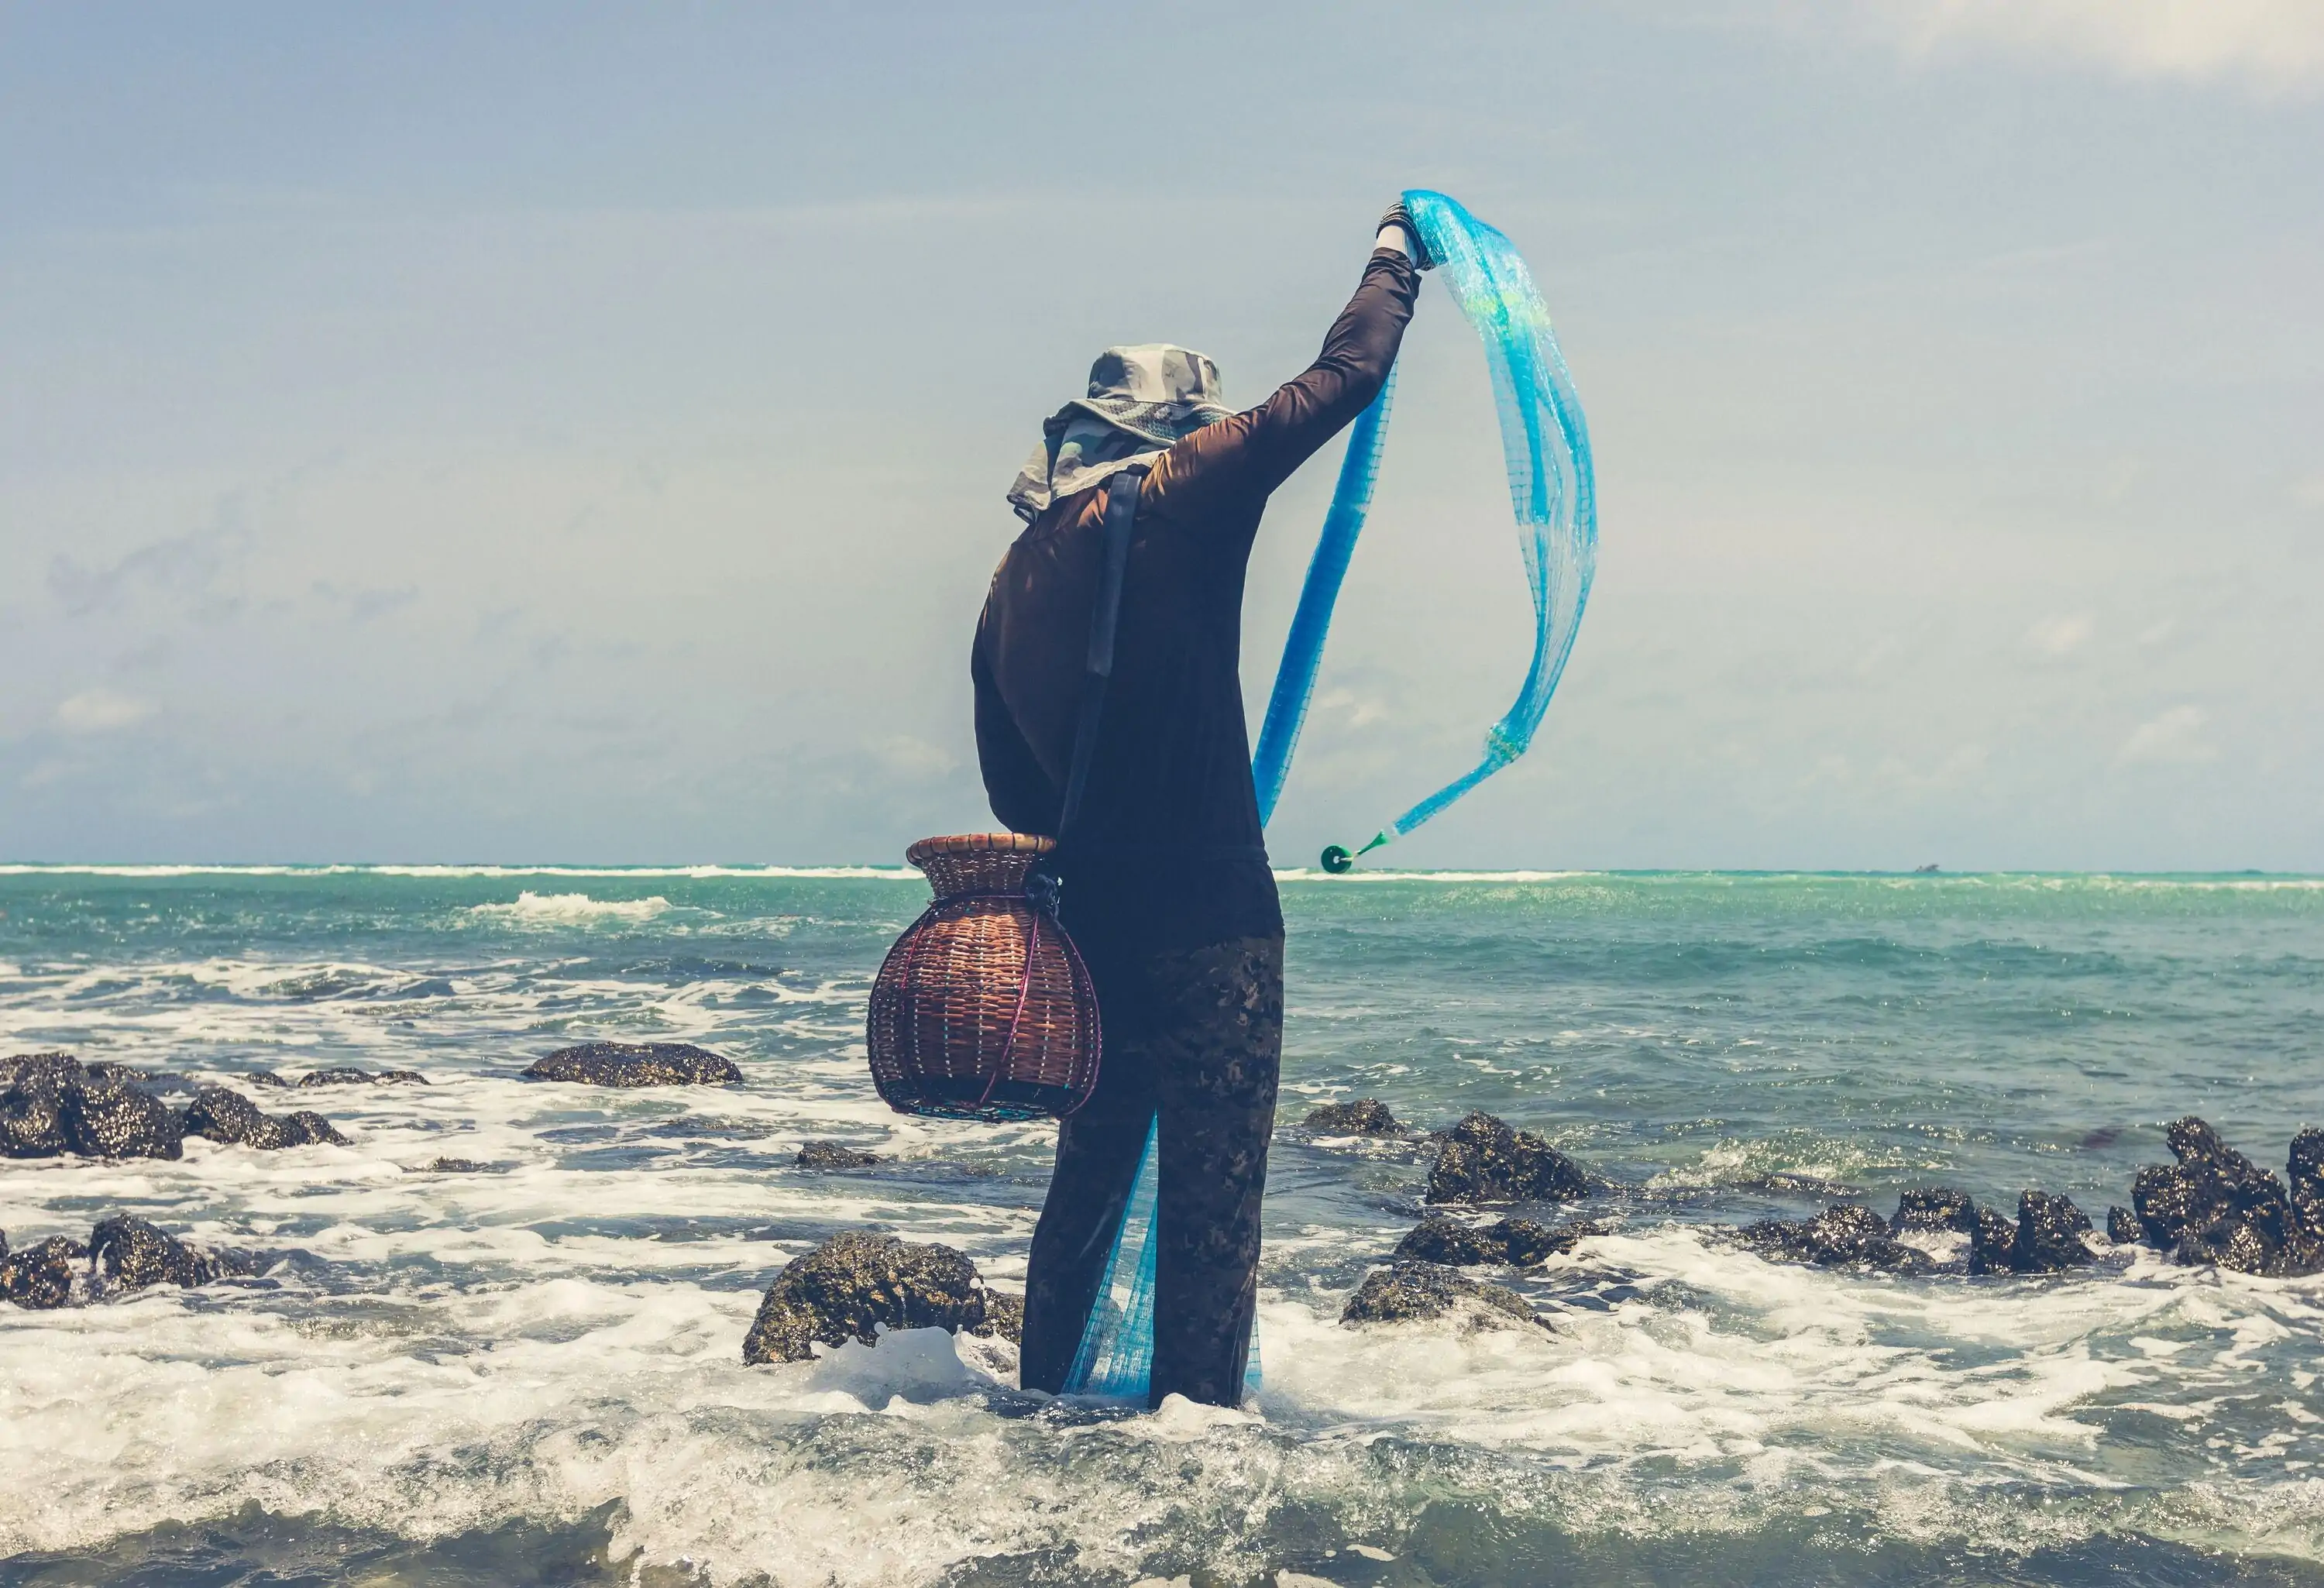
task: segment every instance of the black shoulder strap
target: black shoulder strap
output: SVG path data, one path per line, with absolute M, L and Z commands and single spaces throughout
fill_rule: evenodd
M 1108 483 L 1098 584 L 1070 772 L 1060 817 L 1058 836 L 1061 839 L 1072 829 L 1079 812 L 1094 753 L 1103 703 L 1112 669 L 1116 632 L 1127 554 L 1134 526 L 1141 487 L 1148 466 L 1131 465 L 1115 473 Z

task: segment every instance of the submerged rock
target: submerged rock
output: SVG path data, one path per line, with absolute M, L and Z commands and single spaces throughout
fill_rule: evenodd
M 155 1094 L 191 1093 L 197 1085 L 188 1077 L 170 1072 L 149 1070 L 111 1061 L 99 1061 L 84 1066 L 84 1074 L 88 1080 L 110 1084 L 134 1085 Z
M 314 1144 L 347 1145 L 349 1141 L 321 1115 L 303 1110 L 285 1115 L 268 1115 L 244 1096 L 222 1086 L 200 1087 L 183 1116 L 185 1133 L 202 1136 L 223 1144 L 243 1145 L 263 1150 Z
M 1764 1258 L 1834 1268 L 1847 1268 L 1907 1274 L 1934 1272 L 1940 1265 L 1925 1251 L 1899 1241 L 1890 1233 L 1890 1223 L 1861 1205 L 1839 1205 L 1805 1221 L 1770 1220 L 1740 1228 L 1737 1238 Z
M 2133 1204 L 2145 1242 L 2188 1264 L 2212 1264 L 2254 1274 L 2295 1276 L 2324 1269 L 2324 1133 L 2304 1129 L 2294 1140 L 2288 1161 L 2292 1186 L 2225 1143 L 2212 1126 L 2190 1115 L 2170 1125 L 2165 1139 L 2178 1163 L 2142 1168 L 2133 1183 Z
M 851 1169 L 872 1167 L 886 1161 L 880 1154 L 850 1147 L 839 1142 L 817 1140 L 805 1142 L 796 1156 L 796 1167 L 813 1169 Z
M 306 1089 L 337 1085 L 374 1084 L 429 1084 L 424 1075 L 411 1070 L 387 1070 L 369 1072 L 357 1067 L 347 1066 L 313 1071 L 300 1076 L 295 1084 L 296 1088 Z M 276 1085 L 292 1085 L 281 1082 L 278 1076 Z
M 473 1160 L 450 1157 L 440 1157 L 418 1169 L 407 1172 L 440 1173 L 493 1173 L 493 1166 Z
M 850 1340 L 874 1346 L 881 1325 L 895 1329 L 936 1327 L 975 1334 L 1010 1333 L 1021 1323 L 1022 1298 L 1002 1298 L 987 1288 L 968 1257 L 943 1245 L 908 1243 L 894 1236 L 850 1232 L 831 1238 L 783 1268 L 770 1285 L 743 1343 L 742 1359 L 748 1364 L 811 1361 L 816 1342 L 835 1347 Z
M 1403 1135 L 1403 1128 L 1383 1102 L 1370 1097 L 1323 1104 L 1312 1110 L 1302 1122 L 1304 1128 L 1319 1135 L 1337 1136 L 1394 1137 Z
M 1404 1237 L 1393 1252 L 1394 1258 L 1451 1266 L 1497 1264 L 1526 1267 L 1572 1251 L 1582 1239 L 1604 1233 L 1602 1227 L 1588 1221 L 1571 1221 L 1554 1227 L 1522 1218 L 1505 1218 L 1486 1225 L 1471 1225 L 1445 1216 L 1431 1214 Z
M 29 1310 L 54 1310 L 73 1302 L 88 1253 L 86 1246 L 60 1235 L 0 1259 L 0 1298 Z
M 1575 1200 L 1589 1195 L 1592 1184 L 1588 1173 L 1535 1133 L 1514 1130 L 1495 1116 L 1475 1111 L 1443 1135 L 1427 1186 L 1425 1202 L 1435 1204 L 1534 1200 L 1555 1202 Z
M 257 1264 L 244 1252 L 215 1252 L 189 1244 L 141 1218 L 119 1214 L 99 1223 L 92 1233 L 88 1247 L 92 1270 L 102 1274 L 109 1289 L 132 1290 L 163 1282 L 189 1288 L 205 1285 L 226 1275 L 252 1272 Z
M 523 1078 L 624 1088 L 678 1085 L 724 1085 L 742 1082 L 743 1076 L 733 1063 L 704 1048 L 683 1043 L 631 1043 L 596 1041 L 563 1048 L 540 1058 L 522 1072 Z
M 1503 1286 L 1476 1282 L 1434 1263 L 1402 1260 L 1370 1274 L 1348 1300 L 1340 1320 L 1345 1325 L 1428 1320 L 1457 1316 L 1473 1327 L 1508 1327 L 1519 1323 L 1547 1328 L 1520 1296 Z

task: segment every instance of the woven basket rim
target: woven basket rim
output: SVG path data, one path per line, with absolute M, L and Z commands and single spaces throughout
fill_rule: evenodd
M 1056 846 L 1054 839 L 1040 836 L 1013 833 L 983 833 L 932 836 L 912 844 L 906 851 L 905 860 L 915 867 L 936 856 L 981 853 L 1041 855 L 1050 853 Z

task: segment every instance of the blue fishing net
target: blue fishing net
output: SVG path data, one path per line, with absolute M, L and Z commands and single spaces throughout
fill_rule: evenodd
M 1592 461 L 1584 417 L 1536 286 L 1509 240 L 1441 192 L 1410 189 L 1403 197 L 1443 280 L 1483 342 L 1496 399 L 1516 523 L 1536 619 L 1533 657 L 1514 704 L 1486 733 L 1480 762 L 1394 817 L 1354 854 L 1368 853 L 1419 826 L 1527 751 L 1573 645 L 1594 573 L 1596 523 Z M 1273 815 L 1311 699 L 1336 599 L 1370 508 L 1396 384 L 1393 369 L 1379 395 L 1355 422 L 1321 537 L 1307 572 L 1254 755 L 1253 776 L 1263 823 Z M 1150 1125 L 1139 1168 L 1065 1388 L 1068 1392 L 1147 1403 L 1151 1378 L 1158 1178 L 1156 1128 Z M 1245 1379 L 1246 1393 L 1257 1393 L 1260 1381 L 1258 1331 L 1254 1321 Z M 1334 845 L 1323 856 L 1327 869 L 1347 870 L 1354 854 Z
M 1353 855 L 1377 849 L 1425 823 L 1529 748 L 1570 654 L 1594 574 L 1596 531 L 1593 470 L 1586 422 L 1542 299 L 1522 259 L 1508 238 L 1442 193 L 1415 189 L 1403 196 L 1440 276 L 1482 340 L 1496 399 L 1513 507 L 1536 621 L 1533 657 L 1513 705 L 1487 730 L 1479 762 L 1390 820 Z M 1394 388 L 1393 377 L 1354 426 L 1323 531 L 1309 567 L 1253 760 L 1262 821 L 1272 817 L 1307 711 L 1338 592 L 1369 511 Z M 1346 870 L 1353 854 L 1337 845 L 1323 853 L 1327 869 Z
M 1103 1277 L 1065 1387 L 1066 1393 L 1145 1403 L 1149 1399 L 1154 1344 L 1154 1294 L 1157 1262 L 1158 1120 L 1150 1123 L 1131 1195 L 1115 1236 Z M 1254 1320 L 1245 1370 L 1244 1395 L 1257 1395 L 1261 1380 L 1257 1326 Z

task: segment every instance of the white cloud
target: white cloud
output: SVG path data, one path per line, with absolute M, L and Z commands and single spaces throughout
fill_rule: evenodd
M 917 780 L 932 780 L 948 775 L 957 764 L 956 759 L 942 747 L 915 737 L 899 734 L 881 739 L 872 747 L 874 759 L 886 771 L 898 778 Z
M 2138 725 L 2123 743 L 2116 757 L 2117 764 L 2197 764 L 2216 759 L 2218 752 L 2199 736 L 2206 717 L 2200 707 L 2183 706 L 2169 709 L 2156 718 Z
M 2234 79 L 2269 94 L 2324 87 L 2324 5 L 2315 0 L 1853 0 L 1860 15 L 1913 55 L 1969 51 L 2092 65 L 2134 78 Z
M 131 726 L 153 715 L 155 706 L 100 687 L 81 691 L 60 702 L 55 709 L 55 720 L 65 732 L 78 734 L 100 734 Z
M 2085 614 L 2051 615 L 2034 624 L 2025 636 L 2026 643 L 2037 651 L 2051 657 L 2063 657 L 2085 643 L 2096 631 L 2094 618 Z

